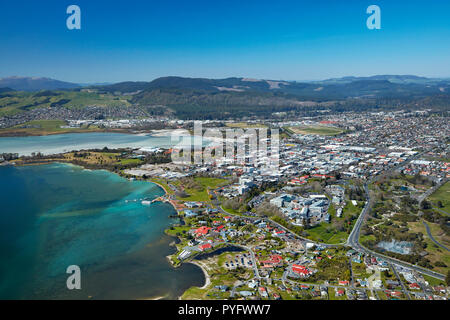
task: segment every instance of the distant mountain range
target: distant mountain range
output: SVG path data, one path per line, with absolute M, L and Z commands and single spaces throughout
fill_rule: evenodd
M 40 77 L 8 77 L 0 79 L 0 88 L 8 88 L 17 91 L 66 90 L 85 88 L 98 90 L 110 93 L 125 94 L 138 94 L 144 91 L 148 93 L 154 90 L 199 90 L 210 93 L 228 92 L 232 93 L 255 92 L 275 92 L 294 95 L 302 98 L 313 99 L 318 98 L 339 99 L 351 97 L 405 96 L 411 94 L 425 95 L 442 92 L 449 92 L 448 87 L 450 83 L 450 79 L 437 79 L 408 75 L 377 75 L 366 77 L 356 77 L 352 76 L 316 81 L 304 82 L 242 78 L 213 79 L 199 78 L 169 77 L 162 77 L 149 82 L 134 82 L 130 81 L 112 84 L 78 84 Z
M 376 76 L 362 77 L 358 77 L 350 76 L 339 78 L 333 78 L 321 81 L 313 81 L 316 83 L 350 83 L 356 81 L 373 80 L 384 81 L 388 81 L 394 83 L 401 83 L 405 84 L 410 83 L 434 83 L 442 81 L 444 79 L 430 78 L 423 77 L 412 75 L 374 75 Z
M 382 75 L 369 77 L 348 77 L 310 82 L 300 82 L 273 80 L 266 80 L 243 78 L 211 79 L 199 78 L 165 77 L 149 82 L 126 82 L 103 86 L 96 86 L 90 88 L 103 92 L 119 94 L 134 94 L 134 102 L 149 102 L 155 99 L 155 93 L 170 95 L 175 93 L 179 94 L 183 92 L 188 93 L 210 94 L 214 95 L 228 93 L 241 96 L 247 94 L 255 95 L 260 94 L 283 95 L 287 98 L 294 98 L 304 100 L 331 100 L 353 98 L 391 98 L 420 97 L 450 92 L 450 81 L 443 79 L 430 79 L 425 77 L 394 75 Z
M 131 81 L 104 85 L 92 85 L 86 86 L 45 78 L 12 77 L 0 79 L 0 114 L 11 114 L 45 106 L 61 106 L 82 108 L 88 106 L 97 106 L 112 107 L 133 105 L 148 108 L 158 108 L 166 113 L 175 114 L 180 118 L 198 119 L 225 118 L 232 116 L 267 116 L 273 113 L 288 112 L 302 110 L 306 112 L 320 108 L 324 109 L 332 107 L 338 110 L 358 110 L 383 107 L 388 108 L 420 106 L 425 107 L 434 107 L 447 109 L 450 104 L 450 79 L 434 79 L 409 75 L 379 75 L 367 77 L 347 77 L 308 82 L 304 82 L 242 78 L 210 79 L 204 78 L 162 77 L 149 82 L 135 82 Z
M 73 89 L 81 86 L 73 83 L 65 82 L 48 78 L 32 77 L 20 77 L 14 76 L 0 79 L 0 88 L 10 88 L 17 91 L 35 91 L 48 90 L 69 89 Z

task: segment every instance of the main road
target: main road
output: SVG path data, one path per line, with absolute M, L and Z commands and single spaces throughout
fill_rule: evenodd
M 367 216 L 370 211 L 372 205 L 369 191 L 368 184 L 375 180 L 374 178 L 364 185 L 367 201 L 354 227 L 347 240 L 346 245 L 352 247 L 354 250 L 368 254 L 384 260 L 390 263 L 401 266 L 405 268 L 411 269 L 417 272 L 440 279 L 441 280 L 445 280 L 445 276 L 441 274 L 424 268 L 420 266 L 411 264 L 373 251 L 361 245 L 359 241 L 361 228 Z

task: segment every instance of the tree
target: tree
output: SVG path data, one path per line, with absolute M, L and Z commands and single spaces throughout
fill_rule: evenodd
M 447 273 L 445 280 L 447 286 L 450 286 L 450 270 L 448 270 Z

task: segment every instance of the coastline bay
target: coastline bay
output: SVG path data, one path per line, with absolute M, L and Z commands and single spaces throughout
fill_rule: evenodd
M 172 267 L 165 257 L 174 251 L 168 244 L 174 240 L 163 232 L 174 221 L 169 217 L 174 211 L 171 205 L 157 202 L 145 207 L 141 204 L 140 199 L 154 199 L 165 193 L 160 187 L 150 182 L 130 181 L 112 173 L 102 170 L 89 171 L 77 166 L 56 163 L 47 165 L 16 167 L 8 166 L 0 167 L 1 238 L 0 297 L 6 299 L 142 299 L 158 297 L 175 299 L 191 286 L 201 286 L 205 280 L 202 271 L 194 265 L 186 264 L 176 269 Z M 73 264 L 80 265 L 82 289 L 70 291 L 66 287 L 66 268 Z

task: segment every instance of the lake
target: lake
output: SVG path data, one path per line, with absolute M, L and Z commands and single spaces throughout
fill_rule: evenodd
M 19 155 L 30 155 L 34 152 L 40 152 L 44 154 L 51 154 L 67 152 L 75 150 L 90 149 L 100 149 L 107 147 L 111 149 L 118 148 L 125 148 L 129 147 L 134 148 L 170 148 L 179 143 L 178 140 L 172 141 L 170 135 L 166 136 L 114 133 L 102 132 L 94 132 L 92 133 L 73 133 L 43 136 L 11 137 L 0 137 L 0 153 L 19 153 Z
M 165 258 L 175 250 L 169 245 L 174 239 L 164 234 L 164 230 L 175 221 L 168 216 L 175 214 L 175 210 L 168 204 L 158 202 L 147 206 L 141 205 L 141 199 L 153 199 L 163 195 L 163 190 L 152 182 L 130 181 L 119 176 L 103 170 L 92 171 L 68 164 L 50 164 L 46 165 L 19 167 L 0 165 L 0 299 L 143 299 L 164 296 L 169 299 L 175 299 L 191 286 L 202 286 L 205 280 L 202 271 L 196 265 L 186 264 L 175 270 Z M 68 265 L 78 265 L 81 269 L 81 290 L 67 290 L 66 285 Z M 55 148 L 65 139 L 71 140 L 70 135 L 44 137 Z M 92 135 L 99 137 L 95 134 L 89 134 L 84 142 L 92 141 Z M 125 137 L 114 137 L 116 143 Z

